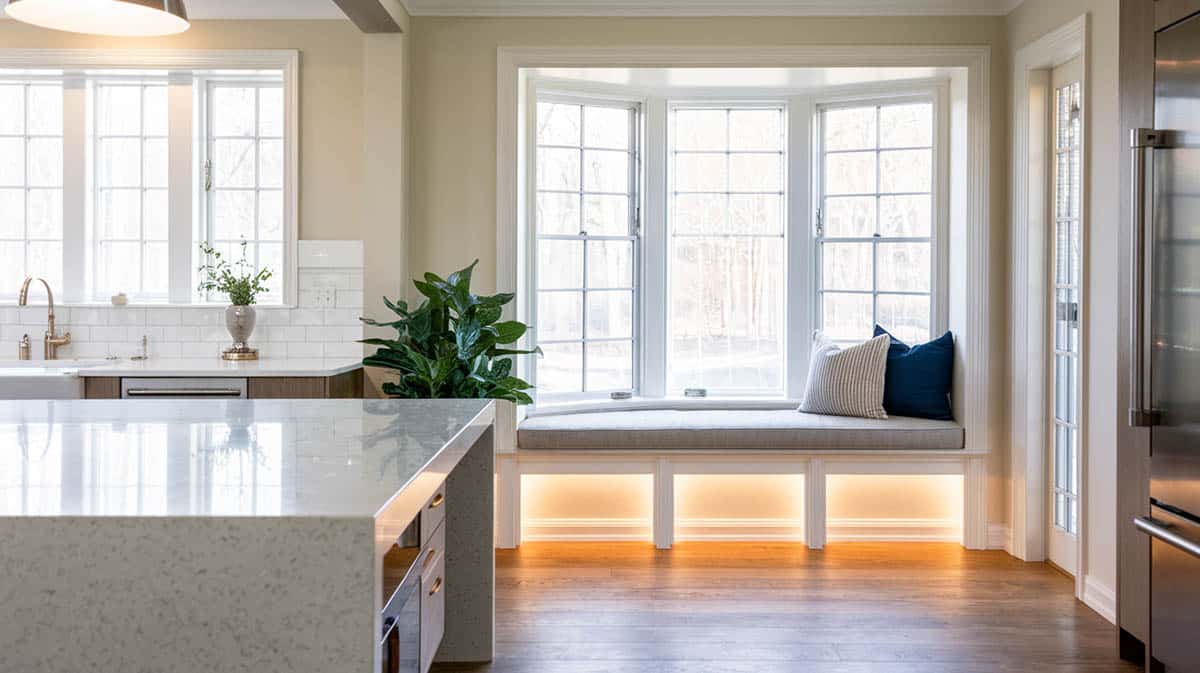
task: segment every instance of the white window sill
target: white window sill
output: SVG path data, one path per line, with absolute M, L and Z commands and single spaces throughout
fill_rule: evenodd
M 745 409 L 749 410 L 794 409 L 799 406 L 800 400 L 778 397 L 717 397 L 695 398 L 672 397 L 668 398 L 646 398 L 636 397 L 628 400 L 581 400 L 537 404 L 526 408 L 526 417 L 587 413 L 644 410 L 734 410 Z

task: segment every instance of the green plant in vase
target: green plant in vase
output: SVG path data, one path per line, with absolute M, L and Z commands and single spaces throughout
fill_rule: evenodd
M 202 292 L 217 292 L 227 296 L 231 305 L 225 309 L 226 326 L 234 342 L 232 347 L 222 352 L 222 358 L 229 360 L 256 360 L 259 352 L 247 345 L 256 323 L 256 313 L 252 306 L 256 301 L 258 295 L 269 291 L 266 283 L 273 275 L 272 271 L 265 267 L 256 271 L 253 263 L 247 259 L 247 241 L 242 241 L 241 246 L 241 258 L 232 263 L 225 259 L 222 253 L 206 242 L 200 244 L 200 251 L 204 256 L 204 262 L 198 269 L 201 279 L 198 289 Z
M 385 306 L 398 316 L 396 320 L 384 321 L 362 318 L 365 324 L 396 329 L 395 339 L 369 338 L 361 342 L 379 347 L 375 353 L 364 358 L 363 365 L 392 369 L 400 375 L 398 381 L 383 383 L 383 392 L 389 396 L 414 399 L 427 398 L 485 398 L 507 400 L 517 404 L 528 404 L 533 401 L 527 392 L 533 386 L 512 374 L 515 357 L 541 353 L 540 349 L 524 350 L 513 347 L 527 332 L 529 326 L 518 321 L 501 321 L 503 307 L 513 300 L 514 294 L 475 295 L 470 290 L 471 276 L 478 259 L 469 266 L 453 273 L 444 279 L 433 273 L 424 274 L 423 280 L 413 280 L 415 287 L 426 298 L 411 311 L 406 302 L 383 299 Z

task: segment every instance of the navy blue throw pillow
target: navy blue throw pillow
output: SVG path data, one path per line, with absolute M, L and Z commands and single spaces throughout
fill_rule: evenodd
M 949 395 L 951 391 L 954 359 L 954 337 L 949 331 L 933 341 L 912 346 L 905 344 L 877 324 L 873 332 L 876 337 L 886 334 L 891 340 L 887 358 L 883 406 L 889 415 L 945 420 L 953 420 Z

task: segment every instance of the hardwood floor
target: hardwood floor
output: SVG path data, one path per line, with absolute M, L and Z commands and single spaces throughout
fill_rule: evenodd
M 987 672 L 1128 673 L 1141 670 L 1115 657 L 1115 628 L 1073 597 L 1073 581 L 1046 565 L 1022 563 L 1002 552 L 969 552 L 954 544 L 839 543 L 816 553 L 799 544 L 685 543 L 665 552 L 640 543 L 529 543 L 517 550 L 497 552 L 497 651 L 495 661 L 485 666 L 435 665 L 436 673 L 604 673 L 769 673 L 800 671 L 818 673 L 983 673 Z

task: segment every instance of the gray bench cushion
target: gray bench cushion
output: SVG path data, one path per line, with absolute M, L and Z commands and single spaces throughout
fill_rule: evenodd
M 963 449 L 964 429 L 955 422 L 898 417 L 870 419 L 809 414 L 791 410 L 636 410 L 631 411 L 571 414 L 533 417 L 522 422 L 518 430 L 518 448 L 525 449 L 569 450 L 608 449 L 687 450 L 710 449 L 775 450 L 916 449 Z

